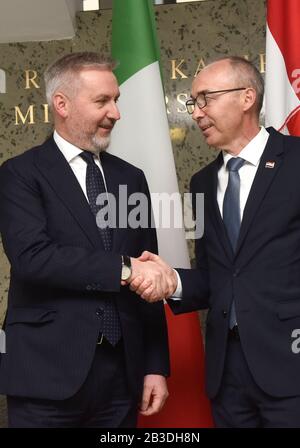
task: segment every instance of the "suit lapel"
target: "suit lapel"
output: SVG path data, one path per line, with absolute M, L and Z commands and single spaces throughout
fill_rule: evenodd
M 283 136 L 272 128 L 267 130 L 271 133 L 261 158 L 259 166 L 250 191 L 246 204 L 241 225 L 240 233 L 237 245 L 236 255 L 237 255 L 242 245 L 251 226 L 257 212 L 263 201 L 265 196 L 281 166 L 283 150 Z M 266 162 L 274 162 L 274 167 L 270 168 L 266 167 Z
M 44 143 L 44 149 L 40 151 L 37 163 L 37 167 L 55 191 L 57 195 L 69 210 L 93 246 L 99 247 L 103 246 L 101 238 L 96 223 L 95 218 L 92 213 L 86 198 L 70 166 L 52 138 L 51 138 Z
M 214 225 L 216 229 L 217 236 L 218 236 L 226 254 L 230 260 L 233 258 L 233 252 L 226 230 L 219 208 L 217 200 L 218 173 L 220 168 L 223 163 L 223 156 L 221 151 L 216 159 L 211 165 L 212 175 L 208 177 L 212 180 L 208 192 L 209 196 L 207 199 L 211 217 Z

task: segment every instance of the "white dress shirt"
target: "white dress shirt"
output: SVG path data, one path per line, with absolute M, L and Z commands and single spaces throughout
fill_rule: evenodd
M 239 169 L 240 181 L 240 215 L 242 220 L 245 207 L 251 187 L 259 165 L 260 161 L 262 155 L 268 140 L 269 134 L 263 126 L 259 132 L 241 151 L 241 152 L 237 155 L 245 160 L 244 165 Z M 217 200 L 221 216 L 223 216 L 223 201 L 228 182 L 228 172 L 226 168 L 228 162 L 233 156 L 225 151 L 223 151 L 223 158 L 224 162 L 218 172 Z M 176 271 L 178 282 L 177 288 L 172 298 L 175 300 L 182 297 L 182 288 L 181 279 Z
M 243 158 L 245 161 L 244 165 L 239 169 L 240 183 L 240 215 L 242 220 L 245 207 L 252 184 L 258 168 L 261 157 L 269 137 L 269 134 L 263 126 L 258 134 L 244 147 L 238 155 L 238 157 Z M 223 150 L 223 158 L 224 162 L 218 172 L 217 200 L 221 216 L 223 216 L 223 201 L 228 182 L 228 171 L 226 168 L 228 162 L 233 156 Z
M 88 201 L 86 186 L 86 175 L 87 163 L 80 156 L 83 150 L 75 146 L 66 140 L 58 134 L 55 129 L 53 136 L 55 142 L 69 164 L 81 187 Z M 100 169 L 104 179 L 106 189 L 107 188 L 104 174 L 100 159 L 99 154 L 94 154 L 94 158 L 95 162 Z

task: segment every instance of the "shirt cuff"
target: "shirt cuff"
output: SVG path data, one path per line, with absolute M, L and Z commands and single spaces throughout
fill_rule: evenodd
M 170 299 L 176 301 L 180 301 L 182 298 L 182 283 L 179 275 L 178 272 L 174 269 L 175 274 L 176 272 L 177 280 L 177 287 L 171 298 L 170 296 L 169 300 Z

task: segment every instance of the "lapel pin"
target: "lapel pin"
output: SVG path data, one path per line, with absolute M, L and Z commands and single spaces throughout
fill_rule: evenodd
M 273 169 L 275 165 L 275 162 L 273 161 L 267 161 L 265 165 L 265 168 L 268 168 Z

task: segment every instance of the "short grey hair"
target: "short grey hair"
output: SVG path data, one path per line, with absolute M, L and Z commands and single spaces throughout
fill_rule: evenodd
M 263 103 L 264 93 L 264 81 L 262 76 L 259 71 L 254 64 L 250 61 L 242 57 L 238 56 L 229 56 L 220 58 L 213 62 L 223 61 L 227 60 L 230 64 L 241 84 L 240 87 L 249 87 L 253 88 L 256 92 L 256 101 L 255 103 L 257 115 L 259 116 Z
M 76 82 L 78 79 L 78 75 L 82 70 L 90 68 L 96 68 L 94 69 L 113 71 L 116 67 L 116 62 L 112 59 L 95 52 L 75 52 L 66 55 L 56 61 L 45 70 L 44 77 L 47 102 L 51 108 L 52 104 L 52 100 L 55 93 L 59 90 L 76 92 Z

